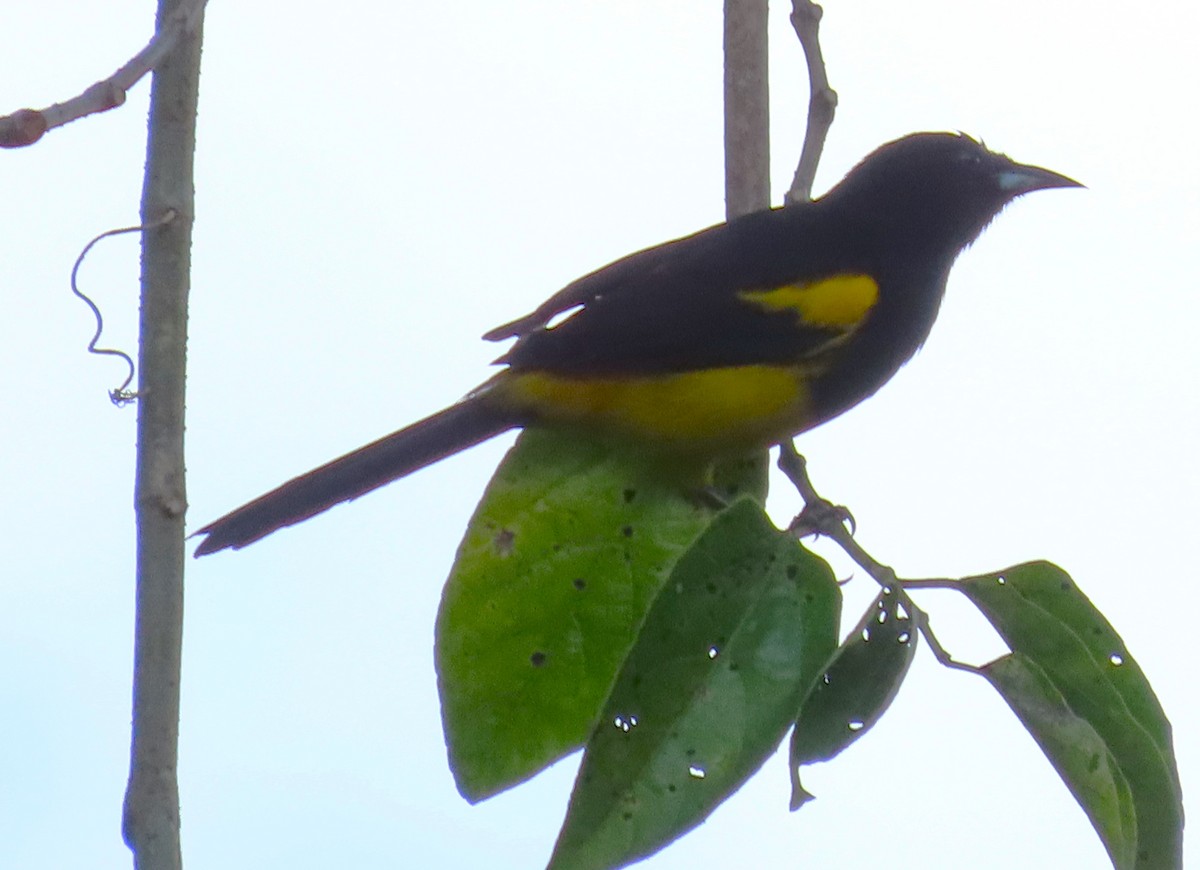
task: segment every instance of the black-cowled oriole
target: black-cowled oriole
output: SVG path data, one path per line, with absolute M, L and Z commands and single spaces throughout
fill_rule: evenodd
M 205 536 L 195 555 L 248 544 L 514 427 L 540 426 L 602 434 L 619 441 L 705 461 L 766 446 L 820 425 L 872 395 L 916 352 L 931 331 L 954 259 L 1011 200 L 1033 190 L 1080 185 L 1061 174 L 1014 162 L 962 134 L 920 133 L 886 144 L 864 159 L 832 190 L 814 202 L 761 211 L 625 257 L 571 283 L 531 314 L 485 335 L 493 341 L 516 337 L 515 345 L 497 361 L 506 367 L 458 403 L 284 484 L 199 530 Z

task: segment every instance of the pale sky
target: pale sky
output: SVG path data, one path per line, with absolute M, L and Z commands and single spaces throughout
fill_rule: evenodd
M 298 473 L 450 403 L 487 376 L 498 349 L 477 337 L 610 259 L 722 219 L 720 3 L 679 0 L 347 3 L 304 14 L 294 3 L 212 4 L 207 20 L 201 90 L 188 406 L 189 529 Z M 1200 760 L 1191 624 L 1198 469 L 1196 241 L 1200 227 L 1194 4 L 1149 1 L 1118 13 L 1080 1 L 1024 0 L 1006 4 L 829 2 L 823 44 L 840 105 L 817 185 L 822 191 L 878 144 L 917 129 L 965 130 L 1010 155 L 1079 178 L 1088 190 L 1039 192 L 1013 204 L 960 260 L 929 344 L 876 398 L 799 441 L 817 486 L 856 514 L 861 544 L 904 576 L 959 576 L 1044 557 L 1064 566 L 1121 633 L 1173 721 L 1185 797 Z M 255 545 L 188 564 L 180 774 L 185 865 L 195 868 L 541 867 L 550 854 L 579 758 L 573 755 L 533 781 L 473 808 L 458 796 L 446 765 L 431 653 L 439 592 L 470 512 L 510 439 L 501 439 Z M 0 866 L 36 870 L 130 867 L 119 820 L 127 770 L 132 614 L 134 409 L 114 410 L 105 395 L 125 374 L 118 363 L 84 353 L 93 320 L 66 285 L 73 258 L 95 233 L 137 222 L 147 83 L 121 109 L 54 131 L 33 148 L 0 154 L 5 206 L 0 334 L 0 529 Z M 1086 818 L 1000 698 L 978 678 L 941 669 L 923 649 L 895 705 L 876 728 L 835 761 L 809 769 L 805 782 L 818 799 L 791 815 L 785 757 L 777 756 L 702 827 L 642 865 L 653 870 L 714 867 L 1101 868 L 1107 859 Z M 149 38 L 153 3 L 50 1 L 7 9 L 0 66 L 0 112 L 62 100 L 114 70 Z M 798 156 L 808 87 L 783 0 L 772 3 L 773 198 L 782 199 Z M 133 235 L 100 245 L 80 275 L 109 320 L 104 344 L 135 348 L 138 251 Z M 1003 648 L 979 619 L 946 594 L 923 598 L 941 640 L 962 658 L 983 662 Z M 875 590 L 862 577 L 848 586 L 847 629 Z M 781 482 L 771 504 L 782 523 L 798 506 Z

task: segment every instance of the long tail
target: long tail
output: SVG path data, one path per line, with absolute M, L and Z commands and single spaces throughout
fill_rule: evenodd
M 197 557 L 231 547 L 237 549 L 250 544 L 281 528 L 301 522 L 342 502 L 350 500 L 522 424 L 513 414 L 479 398 L 468 398 L 446 409 L 295 478 L 200 529 L 197 533 L 207 535 L 194 552 Z

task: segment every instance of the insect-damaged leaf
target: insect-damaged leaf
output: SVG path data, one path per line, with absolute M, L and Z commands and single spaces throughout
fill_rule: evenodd
M 701 822 L 717 805 L 740 786 L 774 750 L 794 718 L 802 694 L 818 674 L 835 647 L 841 594 L 827 565 L 800 547 L 792 536 L 774 528 L 756 504 L 744 499 L 721 514 L 678 564 L 653 605 L 588 744 L 567 815 L 550 866 L 556 868 L 602 868 L 619 866 L 651 853 Z
M 462 795 L 475 802 L 526 779 L 583 744 L 652 600 L 678 559 L 713 519 L 714 509 L 702 505 L 678 479 L 603 445 L 549 432 L 528 431 L 521 436 L 494 476 L 470 523 L 444 591 L 437 622 L 436 651 L 443 720 L 452 769 Z M 721 492 L 740 491 L 764 497 L 762 463 L 730 464 Z
M 1029 730 L 1091 820 L 1117 870 L 1156 870 L 1181 867 L 1183 809 L 1169 723 L 1147 680 L 1118 635 L 1064 571 L 1051 564 L 1039 561 L 955 583 L 987 616 L 1013 652 L 989 664 L 982 670 Z
M 893 590 L 883 589 L 805 697 L 791 740 L 790 755 L 793 789 L 790 807 L 794 810 L 813 797 L 800 786 L 799 766 L 832 758 L 868 731 L 891 704 L 915 655 L 917 634 L 910 616 L 902 612 Z

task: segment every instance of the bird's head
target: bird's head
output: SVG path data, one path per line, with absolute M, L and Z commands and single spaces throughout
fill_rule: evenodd
M 876 227 L 887 236 L 903 243 L 922 239 L 954 253 L 972 242 L 1007 204 L 1023 194 L 1042 189 L 1083 186 L 1068 177 L 1040 167 L 1018 163 L 965 134 L 947 133 L 915 133 L 881 146 L 862 161 L 822 199 L 846 209 L 852 218 Z

